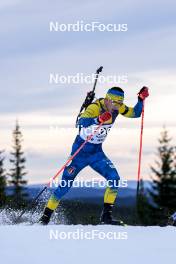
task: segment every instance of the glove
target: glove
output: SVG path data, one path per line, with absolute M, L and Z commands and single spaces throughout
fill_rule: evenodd
M 105 112 L 98 117 L 98 121 L 101 123 L 103 123 L 109 120 L 112 116 L 110 112 Z
M 146 99 L 149 95 L 148 88 L 144 86 L 139 92 L 138 94 L 138 98 L 143 101 L 144 99 L 145 101 L 145 97 Z

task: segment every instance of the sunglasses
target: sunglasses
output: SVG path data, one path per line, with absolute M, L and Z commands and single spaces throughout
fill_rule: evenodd
M 123 104 L 123 102 L 124 98 L 120 96 L 118 96 L 120 97 L 115 100 L 113 100 L 111 96 L 107 96 L 107 99 L 111 101 L 114 106 L 118 106 L 122 104 Z

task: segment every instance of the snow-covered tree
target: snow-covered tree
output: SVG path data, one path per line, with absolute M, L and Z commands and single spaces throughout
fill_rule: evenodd
M 17 120 L 15 128 L 13 132 L 13 143 L 14 143 L 13 147 L 13 151 L 11 153 L 11 157 L 10 162 L 12 165 L 12 169 L 11 167 L 9 175 L 11 179 L 10 181 L 9 179 L 9 183 L 14 186 L 14 188 L 13 199 L 19 203 L 25 198 L 24 189 L 23 191 L 23 186 L 27 184 L 27 182 L 24 178 L 24 177 L 27 173 L 25 169 L 25 164 L 26 160 L 24 156 L 24 152 L 22 150 L 22 144 L 23 138 L 22 134 L 20 130 L 20 127 Z
M 169 215 L 171 212 L 176 210 L 176 156 L 175 147 L 171 145 L 171 139 L 168 134 L 168 131 L 164 128 L 161 134 L 161 138 L 159 140 L 159 145 L 157 150 L 157 154 L 158 158 L 155 162 L 156 162 L 156 167 L 152 166 L 151 168 L 152 172 L 152 181 L 153 179 L 152 187 L 152 191 L 150 191 L 150 194 L 152 198 L 158 209 L 165 212 L 166 213 L 167 211 Z

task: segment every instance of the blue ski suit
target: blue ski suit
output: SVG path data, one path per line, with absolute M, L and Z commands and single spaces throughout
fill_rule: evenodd
M 112 118 L 103 124 L 100 130 L 94 135 L 92 139 L 87 142 L 83 148 L 72 161 L 65 169 L 62 176 L 62 181 L 68 182 L 70 183 L 63 186 L 59 186 L 54 192 L 51 200 L 56 200 L 58 201 L 67 193 L 71 186 L 73 181 L 79 172 L 87 166 L 89 166 L 97 172 L 107 180 L 111 182 L 111 187 L 107 187 L 104 198 L 104 202 L 114 204 L 117 194 L 117 188 L 120 177 L 114 165 L 104 153 L 102 149 L 102 144 L 106 137 L 110 129 L 114 123 L 116 119 L 119 114 L 129 118 L 136 118 L 140 117 L 142 112 L 143 102 L 139 98 L 137 104 L 133 107 L 128 107 L 123 103 L 118 110 L 112 111 Z M 92 134 L 94 130 L 98 125 L 98 116 L 103 113 L 107 111 L 104 102 L 104 98 L 100 98 L 90 105 L 86 109 L 79 119 L 79 133 L 76 138 L 73 144 L 71 154 L 72 156 L 76 151 L 86 139 L 88 135 Z

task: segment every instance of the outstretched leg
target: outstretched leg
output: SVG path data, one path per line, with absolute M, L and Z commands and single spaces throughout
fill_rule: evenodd
M 57 188 L 53 193 L 49 199 L 45 208 L 42 216 L 39 221 L 42 224 L 47 225 L 49 222 L 52 214 L 56 208 L 57 208 L 62 197 L 68 192 L 72 185 L 74 180 L 77 175 L 83 168 L 87 166 L 86 161 L 78 157 L 76 159 L 72 161 L 70 165 L 66 167 L 63 173 L 61 182 L 60 183 L 60 184 Z
M 92 158 L 92 162 L 90 164 L 91 168 L 92 168 L 97 172 L 103 176 L 107 181 L 107 187 L 104 196 L 104 207 L 102 212 L 100 221 L 104 224 L 123 224 L 119 221 L 115 220 L 112 219 L 112 210 L 117 196 L 118 186 L 118 185 L 120 178 L 118 173 L 112 162 L 108 159 L 104 153 L 105 152 L 100 152 L 95 154 Z

